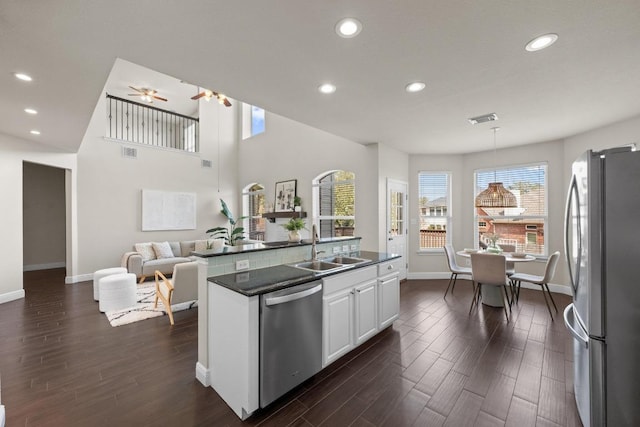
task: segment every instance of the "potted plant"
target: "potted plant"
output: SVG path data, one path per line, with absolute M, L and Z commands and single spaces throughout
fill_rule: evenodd
M 299 231 L 306 228 L 304 220 L 301 218 L 291 218 L 288 222 L 282 225 L 285 229 L 289 231 L 289 242 L 301 242 L 301 236 Z
M 487 252 L 493 253 L 497 253 L 498 254 L 502 252 L 501 248 L 497 245 L 497 241 L 500 239 L 500 235 L 499 235 L 495 233 L 491 234 L 486 234 L 487 239 L 491 242 L 487 249 Z
M 211 233 L 209 237 L 216 238 L 224 238 L 227 245 L 233 246 L 237 244 L 237 242 L 244 239 L 244 227 L 241 226 L 243 218 L 244 219 L 248 217 L 242 216 L 236 219 L 234 219 L 233 215 L 224 200 L 220 199 L 222 207 L 220 212 L 229 220 L 229 227 L 215 227 L 206 231 L 206 233 Z
M 300 212 L 301 210 L 301 199 L 299 196 L 295 196 L 294 199 L 294 211 L 296 212 Z

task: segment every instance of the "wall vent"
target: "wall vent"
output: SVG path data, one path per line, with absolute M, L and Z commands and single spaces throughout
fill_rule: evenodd
M 467 119 L 471 124 L 475 124 L 484 123 L 486 122 L 498 120 L 498 117 L 496 113 L 489 113 L 491 114 L 487 114 L 480 116 L 479 116 Z
M 137 157 L 137 149 L 135 148 L 127 147 L 123 146 L 122 149 L 122 156 L 125 158 L 136 159 Z
M 205 160 L 203 159 L 202 158 L 201 163 L 202 168 L 212 168 L 212 161 L 210 160 Z

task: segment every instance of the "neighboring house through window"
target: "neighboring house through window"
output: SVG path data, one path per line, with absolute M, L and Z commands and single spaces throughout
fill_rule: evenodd
M 355 174 L 351 172 L 338 170 L 340 171 L 330 171 L 322 174 L 313 180 L 313 204 L 314 220 L 319 226 L 319 237 L 353 236 L 355 225 Z
M 529 165 L 511 166 L 494 170 L 480 170 L 475 172 L 475 196 L 488 187 L 488 182 L 502 182 L 504 187 L 513 193 L 516 197 L 519 206 L 512 208 L 475 208 L 475 227 L 476 244 L 482 246 L 488 242 L 487 234 L 497 234 L 499 238 L 497 244 L 506 244 L 515 245 L 518 252 L 526 252 L 533 255 L 547 255 L 548 250 L 545 238 L 546 225 L 548 220 L 547 201 L 547 163 L 538 163 Z
M 451 242 L 451 174 L 448 172 L 419 172 L 418 177 L 419 225 L 419 249 L 423 251 L 427 251 L 436 249 L 441 250 L 446 243 Z

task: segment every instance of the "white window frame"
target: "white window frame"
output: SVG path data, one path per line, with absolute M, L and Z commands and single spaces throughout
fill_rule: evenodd
M 250 201 L 251 197 L 255 196 L 260 194 L 265 195 L 265 189 L 263 185 L 259 183 L 252 183 L 244 187 L 242 195 L 242 204 L 243 216 L 248 217 L 244 219 L 243 223 L 245 234 L 245 239 L 250 239 L 251 233 L 262 231 L 263 230 L 252 230 L 252 219 L 262 219 L 265 223 L 267 218 L 262 218 L 262 215 L 256 216 L 252 216 L 250 210 Z M 263 188 L 259 190 L 252 190 L 250 189 L 256 186 L 259 186 Z M 265 225 L 265 230 L 262 232 L 266 232 L 266 222 Z M 263 196 L 263 201 L 267 200 Z M 263 211 L 265 207 L 263 204 Z
M 320 221 L 325 220 L 351 220 L 353 224 L 354 230 L 356 225 L 355 216 L 355 209 L 357 194 L 357 192 L 355 180 L 355 173 L 351 171 L 339 170 L 329 170 L 331 171 L 326 171 L 312 179 L 312 208 L 313 216 L 312 221 L 316 226 L 320 235 Z M 349 183 L 353 184 L 354 194 L 354 215 L 320 215 L 320 187 L 332 187 L 336 183 L 320 183 L 320 180 L 329 175 L 337 173 L 338 172 L 353 173 L 354 179 L 350 180 L 339 181 L 340 184 Z
M 533 163 L 506 165 L 506 166 L 482 169 L 478 169 L 474 171 L 474 178 L 473 182 L 474 188 L 472 203 L 474 215 L 474 243 L 475 247 L 479 247 L 479 222 L 482 221 L 492 222 L 493 217 L 486 215 L 479 216 L 475 205 L 475 198 L 477 195 L 476 191 L 481 191 L 484 189 L 477 189 L 477 182 L 478 174 L 490 172 L 499 174 L 505 171 L 530 167 L 544 167 L 544 200 L 545 214 L 541 215 L 505 215 L 498 217 L 501 219 L 513 219 L 522 220 L 524 227 L 523 231 L 525 240 L 528 238 L 528 234 L 540 232 L 541 228 L 545 237 L 544 244 L 543 253 L 528 253 L 538 258 L 546 259 L 549 252 L 549 244 L 547 231 L 549 220 L 549 207 L 548 203 L 549 187 L 549 175 L 547 162 L 542 161 Z M 542 224 L 537 226 L 536 231 L 526 229 L 528 225 L 527 220 L 537 221 L 542 220 Z M 505 183 L 505 189 L 509 185 Z M 499 177 L 497 181 L 502 181 Z
M 418 204 L 418 231 L 417 235 L 418 243 L 418 253 L 439 253 L 443 251 L 443 247 L 423 248 L 421 245 L 421 230 L 422 218 L 428 218 L 432 209 L 425 209 L 427 215 L 423 215 L 420 204 L 420 200 L 422 196 L 420 186 L 420 179 L 421 175 L 445 175 L 447 184 L 446 192 L 447 202 L 447 214 L 441 216 L 445 218 L 444 224 L 441 224 L 446 232 L 445 237 L 445 244 L 451 244 L 452 240 L 453 229 L 452 188 L 452 171 L 419 171 L 418 174 L 417 196 Z

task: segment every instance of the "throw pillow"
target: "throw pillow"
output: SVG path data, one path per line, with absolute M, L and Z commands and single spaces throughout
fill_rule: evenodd
M 156 255 L 153 249 L 152 244 L 153 243 L 136 243 L 134 246 L 136 251 L 142 255 L 144 261 L 146 261 L 156 259 Z
M 170 245 L 168 242 L 152 242 L 152 246 L 156 256 L 159 259 L 168 258 L 172 258 L 176 255 L 174 255 Z
M 196 240 L 195 243 L 195 251 L 197 252 L 201 252 L 207 250 L 208 242 L 208 240 Z

